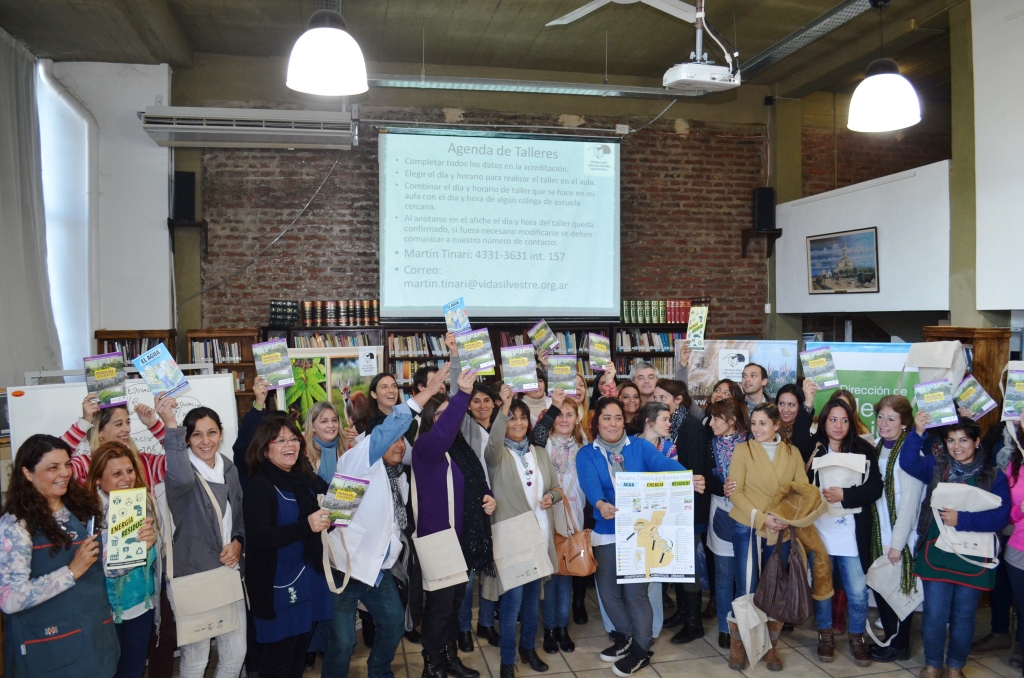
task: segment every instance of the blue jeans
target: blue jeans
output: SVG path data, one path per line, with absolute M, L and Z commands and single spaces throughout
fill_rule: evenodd
M 731 602 L 736 596 L 735 558 L 715 554 L 713 558 L 715 577 L 715 594 L 717 601 L 717 614 L 718 632 L 723 633 L 728 633 L 729 629 L 727 621 L 727 616 L 731 609 Z
M 148 610 L 141 616 L 115 624 L 115 628 L 121 650 L 115 678 L 142 678 L 154 622 L 155 610 Z M 169 619 L 163 623 L 171 623 Z
M 541 602 L 541 611 L 543 626 L 546 630 L 558 628 L 566 628 L 569 624 L 569 618 L 572 596 L 572 577 L 563 575 L 553 575 L 548 581 L 544 590 L 544 598 Z
M 926 666 L 939 668 L 943 667 L 943 650 L 947 633 L 945 625 L 949 625 L 949 644 L 946 652 L 945 665 L 950 668 L 964 668 L 974 634 L 976 610 L 982 593 L 981 590 L 953 583 L 930 580 L 920 580 L 924 587 L 924 598 L 922 632 Z
M 774 550 L 774 546 L 769 546 L 764 539 L 754 535 L 753 558 L 751 569 L 751 580 L 746 582 L 746 572 L 749 544 L 753 528 L 736 521 L 733 539 L 734 567 L 736 592 L 734 597 L 739 597 L 756 590 L 760 572 L 757 559 L 757 549 L 761 549 L 761 566 L 763 566 Z M 726 598 L 731 608 L 731 601 L 735 598 Z
M 517 651 L 516 636 L 517 619 L 521 617 L 521 636 L 518 647 L 534 650 L 538 626 L 538 612 L 541 581 L 536 580 L 510 590 L 501 595 L 499 600 L 500 620 L 499 628 L 501 665 L 515 665 Z
M 472 631 L 472 613 L 474 597 L 473 592 L 473 587 L 476 574 L 476 570 L 470 570 L 468 574 L 469 579 L 466 585 L 466 593 L 458 612 L 459 631 L 468 632 Z M 482 597 L 482 584 L 477 588 L 481 589 L 481 593 L 479 597 L 479 603 L 478 624 L 487 627 L 492 627 L 494 623 L 494 614 L 497 607 L 497 602 L 488 600 Z
M 848 630 L 852 634 L 864 633 L 868 610 L 868 598 L 865 574 L 859 556 L 833 556 L 830 558 L 832 571 L 839 574 L 848 599 Z M 818 629 L 833 629 L 832 608 L 832 598 L 821 601 L 814 600 L 815 621 Z M 812 568 L 814 554 L 809 552 L 808 564 Z
M 323 664 L 323 675 L 339 678 L 348 678 L 351 657 L 356 643 L 355 621 L 357 604 L 361 601 L 373 618 L 376 628 L 374 643 L 367 662 L 367 678 L 380 678 L 391 671 L 391 664 L 405 630 L 405 612 L 394 580 L 390 573 L 385 570 L 379 586 L 373 587 L 352 578 L 342 594 L 331 594 L 335 617 L 331 622 L 322 622 L 331 626 Z M 340 578 L 336 577 L 336 585 L 341 586 Z

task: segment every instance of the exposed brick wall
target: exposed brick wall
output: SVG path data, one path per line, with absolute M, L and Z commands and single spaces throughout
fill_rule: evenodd
M 844 128 L 837 131 L 834 146 L 832 129 L 805 125 L 802 130 L 802 184 L 804 197 L 851 185 L 951 158 L 951 137 L 949 132 L 922 132 L 912 129 L 889 133 L 869 134 L 852 132 Z
M 763 241 L 752 242 L 747 258 L 740 258 L 740 231 L 752 225 L 753 189 L 765 181 L 766 149 L 763 126 L 691 122 L 678 128 L 668 119 L 623 140 L 621 158 L 622 298 L 683 298 L 708 295 L 715 297 L 709 319 L 709 335 L 763 332 L 767 269 Z M 378 293 L 378 191 L 377 138 L 371 125 L 361 125 L 359 147 L 341 153 L 336 170 L 309 211 L 288 234 L 242 274 L 203 294 L 203 327 L 257 326 L 265 323 L 269 298 L 315 299 L 377 298 Z M 338 157 L 337 152 L 209 149 L 203 159 L 204 216 L 209 223 L 208 255 L 203 263 L 203 283 L 209 286 L 248 260 L 287 226 Z M 556 118 L 466 111 L 465 123 L 558 125 Z M 363 110 L 364 118 L 444 121 L 444 112 L 406 109 Z M 587 123 L 605 127 L 623 120 L 587 119 Z M 595 275 L 597 271 L 580 271 L 581 276 Z M 630 120 L 637 127 L 645 121 Z

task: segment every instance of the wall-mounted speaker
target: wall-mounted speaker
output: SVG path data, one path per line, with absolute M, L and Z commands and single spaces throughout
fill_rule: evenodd
M 768 232 L 776 230 L 776 206 L 775 189 L 770 187 L 755 188 L 754 205 L 754 229 L 758 232 Z
M 175 221 L 186 222 L 192 222 L 196 221 L 195 198 L 195 186 L 196 176 L 195 172 L 175 171 L 174 176 L 171 219 Z

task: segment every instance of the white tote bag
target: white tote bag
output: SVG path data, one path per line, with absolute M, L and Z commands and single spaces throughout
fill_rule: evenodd
M 168 596 L 174 615 L 179 646 L 213 638 L 240 629 L 242 623 L 237 614 L 237 601 L 242 600 L 244 596 L 240 575 L 237 570 L 223 566 L 211 570 L 174 578 L 173 531 L 166 541 Z M 205 479 L 196 474 L 196 479 L 205 489 L 217 514 L 218 533 L 223 520 L 223 516 L 217 500 Z
M 962 383 L 967 367 L 966 355 L 960 341 L 936 341 L 934 342 L 920 342 L 912 344 L 899 379 L 898 388 L 902 388 L 903 377 L 907 367 L 916 367 L 919 375 L 918 383 L 924 383 L 946 379 L 953 385 Z M 913 397 L 910 402 L 915 402 Z
M 903 593 L 901 585 L 902 561 L 898 562 L 894 565 L 889 561 L 887 556 L 883 555 L 874 561 L 866 574 L 867 585 L 879 596 L 884 600 L 897 615 L 901 622 L 907 618 L 924 601 L 923 587 L 915 575 L 915 588 L 909 595 Z M 895 635 L 884 642 L 878 640 L 869 622 L 866 628 L 869 635 L 876 644 L 882 647 L 888 647 Z
M 755 591 L 751 591 L 746 595 L 738 597 L 732 601 L 732 610 L 726 618 L 737 625 L 751 669 L 756 665 L 760 658 L 764 656 L 771 647 L 770 637 L 767 625 L 768 616 L 754 604 Z M 746 582 L 748 587 L 752 577 L 753 547 L 755 536 L 755 531 L 753 527 L 756 510 L 751 512 L 751 534 L 748 546 L 748 552 L 746 572 Z M 758 570 L 761 571 L 761 549 L 757 548 Z
M 865 482 L 868 469 L 868 461 L 864 454 L 830 452 L 824 455 L 814 457 L 812 461 L 812 470 L 817 474 L 820 488 L 836 487 L 845 488 L 855 487 Z M 836 517 L 860 513 L 862 508 L 845 508 L 839 503 L 834 504 L 826 502 L 828 509 L 827 516 Z
M 448 464 L 447 476 L 448 528 L 424 537 L 413 535 L 412 540 L 420 563 L 424 591 L 435 591 L 468 581 L 467 566 L 455 528 L 453 476 L 450 456 L 446 453 L 445 458 Z M 414 472 L 412 480 L 412 504 L 418 532 L 419 528 L 418 497 L 416 477 Z
M 548 552 L 548 545 L 544 538 L 537 517 L 530 511 L 491 525 L 495 567 L 503 590 L 508 591 L 514 588 L 550 575 L 554 573 Z
M 931 495 L 930 505 L 940 534 L 935 544 L 939 549 L 956 555 L 967 562 L 988 569 L 993 569 L 998 565 L 999 545 L 996 533 L 990 532 L 964 532 L 945 525 L 941 520 L 939 510 L 943 508 L 967 512 L 977 512 L 997 509 L 1001 504 L 1001 500 L 997 495 L 967 484 L 939 482 Z M 990 562 L 982 562 L 981 558 L 990 559 Z

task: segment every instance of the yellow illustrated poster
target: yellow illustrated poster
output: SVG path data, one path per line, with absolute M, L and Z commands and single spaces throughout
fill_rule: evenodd
M 693 473 L 689 471 L 641 473 L 620 472 L 615 475 L 616 497 L 615 501 L 616 567 L 617 582 L 621 584 L 647 581 L 676 582 L 696 582 L 696 564 L 694 560 L 694 506 Z
M 128 567 L 145 563 L 147 559 L 147 546 L 138 536 L 147 514 L 147 488 L 133 488 L 124 490 L 116 490 L 110 493 L 107 518 L 108 544 L 106 563 L 108 567 Z

